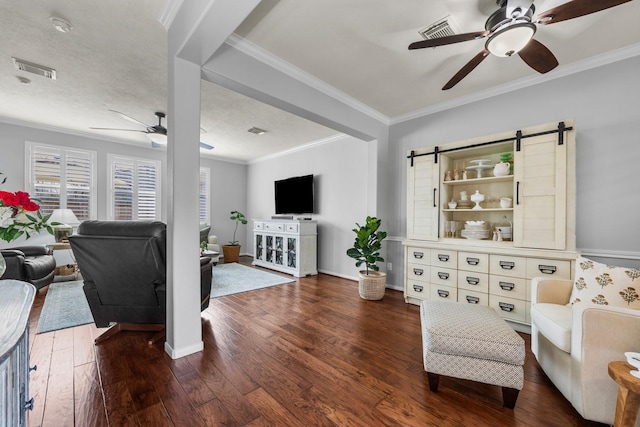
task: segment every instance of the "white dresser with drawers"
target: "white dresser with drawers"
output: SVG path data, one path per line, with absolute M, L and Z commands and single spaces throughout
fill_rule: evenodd
M 419 304 L 422 300 L 433 299 L 443 299 L 465 303 L 478 304 L 492 307 L 507 320 L 526 325 L 530 325 L 530 283 L 532 278 L 540 276 L 550 276 L 565 279 L 572 279 L 576 258 L 574 253 L 524 250 L 518 250 L 514 248 L 474 248 L 444 243 L 415 242 L 406 242 L 405 248 L 406 270 L 407 276 L 405 282 L 405 302 Z

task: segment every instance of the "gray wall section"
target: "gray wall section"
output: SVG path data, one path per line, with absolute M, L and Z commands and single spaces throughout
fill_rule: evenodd
M 7 191 L 25 190 L 25 141 L 95 151 L 97 155 L 96 187 L 97 219 L 106 219 L 108 214 L 107 203 L 108 168 L 106 155 L 113 154 L 162 161 L 162 174 L 166 177 L 166 151 L 119 143 L 112 141 L 17 125 L 0 123 L 0 172 L 6 175 L 7 181 L 0 189 Z M 211 180 L 210 213 L 213 233 L 218 234 L 220 244 L 232 239 L 233 224 L 229 219 L 229 211 L 237 209 L 246 211 L 247 166 L 208 158 L 201 158 L 201 166 L 210 168 Z M 166 202 L 166 179 L 162 179 L 162 219 L 166 222 Z M 239 229 L 237 236 L 243 245 L 246 243 L 247 229 Z M 19 240 L 10 244 L 14 246 L 25 242 Z M 44 242 L 50 241 L 46 236 L 42 236 Z M 40 243 L 37 239 L 28 241 L 32 243 Z M 0 246 L 7 246 L 4 241 L 0 241 Z
M 397 209 L 393 218 L 398 227 L 393 233 L 406 235 L 406 153 L 411 149 L 425 147 L 540 124 L 574 118 L 577 132 L 577 215 L 576 234 L 578 250 L 605 256 L 608 263 L 615 265 L 636 265 L 640 255 L 640 227 L 637 222 L 640 208 L 640 194 L 637 167 L 640 162 L 640 103 L 640 86 L 637 81 L 640 70 L 640 56 L 628 59 L 445 111 L 390 126 L 390 143 L 394 148 L 391 152 L 395 166 L 388 177 Z
M 353 243 L 355 235 L 352 231 L 356 222 L 362 224 L 367 215 L 375 215 L 368 207 L 368 195 L 370 186 L 375 188 L 375 183 L 367 179 L 372 154 L 375 163 L 376 143 L 363 141 L 349 136 L 343 137 L 283 156 L 250 164 L 248 176 L 248 210 L 254 215 L 252 219 L 268 219 L 275 214 L 274 195 L 274 180 L 310 174 L 314 175 L 316 211 L 311 217 L 318 222 L 318 269 L 323 272 L 351 278 L 357 278 L 357 270 L 352 259 L 346 256 L 346 251 Z

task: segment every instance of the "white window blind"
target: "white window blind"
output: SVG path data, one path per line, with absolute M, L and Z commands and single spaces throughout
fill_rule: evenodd
M 51 214 L 54 209 L 63 208 L 72 209 L 77 218 L 81 221 L 95 218 L 95 170 L 96 156 L 95 152 L 33 143 L 26 143 L 27 173 L 27 190 L 33 198 L 37 200 L 44 214 Z
M 110 198 L 110 219 L 117 220 L 154 220 L 160 218 L 160 162 L 141 159 L 128 158 L 116 156 L 109 156 L 109 161 L 111 173 Z
M 200 167 L 199 184 L 199 217 L 200 223 L 205 223 L 209 224 L 210 214 L 209 216 L 210 206 L 209 202 L 210 196 L 210 168 Z

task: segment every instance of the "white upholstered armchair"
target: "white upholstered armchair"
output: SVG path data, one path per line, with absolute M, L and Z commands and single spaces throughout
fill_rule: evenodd
M 598 304 L 594 301 L 603 296 L 600 287 L 590 284 L 592 292 L 601 292 L 592 298 L 576 301 L 575 281 L 538 278 L 532 280 L 531 323 L 531 341 L 532 351 L 543 370 L 561 392 L 585 419 L 613 425 L 618 386 L 608 375 L 608 362 L 618 360 L 625 360 L 624 351 L 640 352 L 640 310 L 619 306 Z M 632 289 L 640 289 L 631 278 L 624 286 L 633 285 Z M 580 283 L 579 264 L 576 270 L 576 280 Z M 571 305 L 570 301 L 579 302 Z M 640 427 L 640 420 L 635 425 Z

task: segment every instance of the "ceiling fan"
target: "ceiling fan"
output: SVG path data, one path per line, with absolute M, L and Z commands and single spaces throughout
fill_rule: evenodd
M 144 126 L 146 130 L 130 129 L 108 128 L 94 127 L 90 127 L 90 129 L 99 130 L 112 130 L 138 132 L 145 133 L 150 140 L 152 148 L 157 148 L 161 146 L 166 146 L 167 142 L 167 128 L 162 125 L 162 119 L 166 117 L 165 113 L 161 112 L 155 112 L 155 115 L 158 119 L 158 125 L 151 125 L 147 124 L 119 111 L 113 110 L 108 110 L 119 115 L 123 118 L 137 124 Z M 200 148 L 208 150 L 212 150 L 214 147 L 206 143 L 200 142 Z M 206 133 L 206 131 L 201 128 L 201 132 Z
M 547 25 L 572 19 L 600 11 L 623 4 L 632 0 L 575 0 L 567 2 L 540 14 L 537 19 L 531 20 L 535 10 L 532 0 L 496 0 L 499 9 L 487 18 L 485 25 L 485 30 L 481 31 L 452 35 L 410 43 L 409 50 L 433 47 L 480 39 L 488 37 L 483 49 L 454 75 L 441 90 L 447 90 L 455 86 L 486 58 L 490 54 L 501 57 L 509 57 L 515 54 L 519 55 L 527 65 L 540 73 L 545 73 L 550 71 L 558 65 L 558 61 L 549 49 L 533 38 L 537 28 L 537 24 Z

